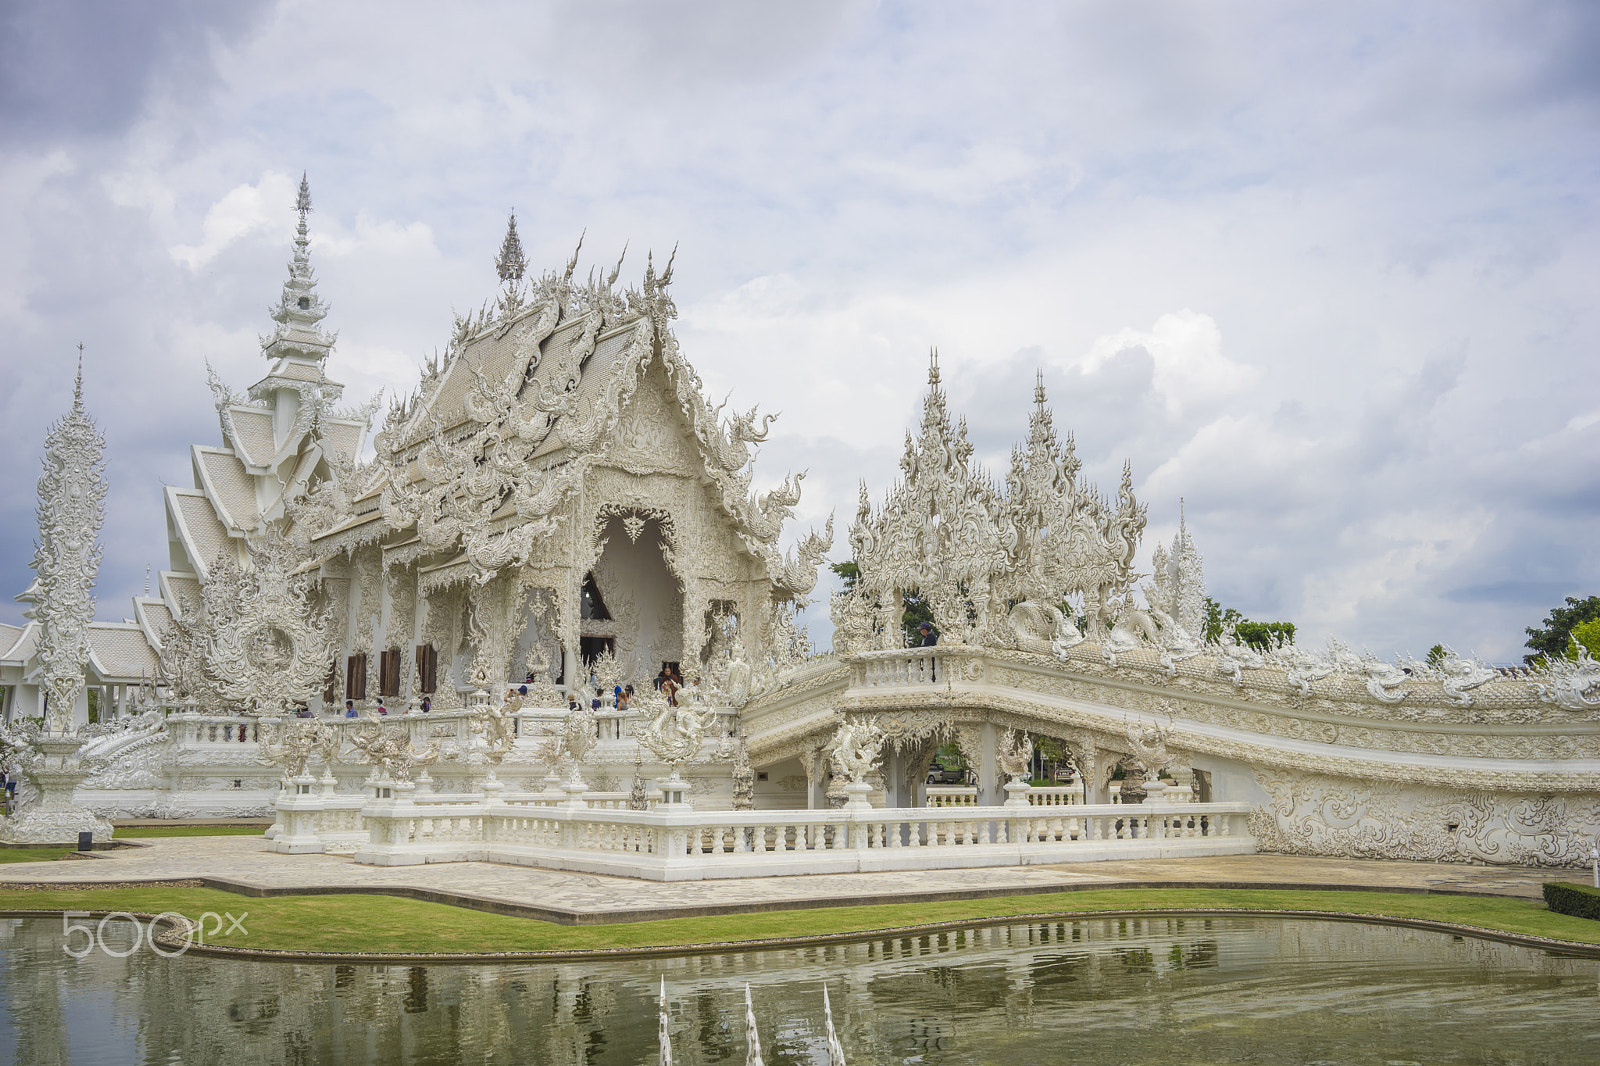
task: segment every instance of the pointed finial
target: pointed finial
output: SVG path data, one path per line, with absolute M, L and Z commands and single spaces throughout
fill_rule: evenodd
M 659 285 L 663 288 L 671 284 L 676 253 L 678 249 L 678 243 L 675 242 L 666 265 L 660 277 Z
M 1046 400 L 1046 394 L 1042 368 L 1036 369 L 1036 386 L 1034 396 L 1036 404 L 1041 407 L 1045 406 Z
M 563 282 L 570 282 L 575 270 L 581 250 L 582 244 L 586 234 L 586 227 L 581 233 L 573 253 L 566 266 L 563 278 Z
M 938 351 L 936 347 L 930 347 L 930 365 L 928 377 L 929 384 L 936 387 L 940 381 L 940 375 L 938 361 Z
M 150 592 L 150 579 L 151 567 L 148 563 L 145 569 L 144 596 L 148 597 Z
M 312 210 L 312 203 L 310 195 L 307 173 L 303 171 L 302 180 L 299 186 L 296 208 L 301 217 L 301 222 L 304 223 L 306 214 Z
M 617 262 L 613 269 L 607 277 L 606 286 L 608 290 L 614 287 L 621 270 L 623 262 L 625 258 L 629 243 L 625 241 L 624 246 Z
M 527 262 L 517 231 L 514 207 L 508 218 L 508 227 L 496 260 L 496 268 L 501 281 L 511 284 L 521 280 L 525 273 Z
M 84 345 L 81 341 L 77 346 L 78 352 L 78 357 L 74 393 L 74 408 L 82 408 L 82 369 Z
M 627 252 L 628 244 L 626 241 L 622 252 L 615 266 L 608 276 L 605 287 L 609 290 L 614 286 L 620 273 L 621 268 Z

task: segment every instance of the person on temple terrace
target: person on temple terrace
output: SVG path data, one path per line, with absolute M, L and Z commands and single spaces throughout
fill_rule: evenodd
M 345 702 L 345 718 L 357 718 L 358 714 L 354 706 L 354 701 L 348 698 Z
M 933 647 L 937 645 L 938 637 L 937 633 L 933 631 L 929 623 L 923 621 L 918 628 L 921 635 L 919 647 Z M 930 671 L 930 680 L 936 680 L 936 664 Z

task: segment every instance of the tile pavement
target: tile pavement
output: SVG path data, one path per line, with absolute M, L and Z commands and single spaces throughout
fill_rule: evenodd
M 388 868 L 360 865 L 343 856 L 275 854 L 256 836 L 140 839 L 137 846 L 48 863 L 0 864 L 0 886 L 33 884 L 74 885 L 201 879 L 254 894 L 302 892 L 372 892 L 397 894 L 570 923 L 587 923 L 867 903 L 901 902 L 1114 887 L 1281 885 L 1479 893 L 1538 898 L 1544 880 L 1587 880 L 1584 871 L 1256 855 L 1164 860 L 1158 859 L 923 872 L 835 874 L 667 883 L 476 862 Z

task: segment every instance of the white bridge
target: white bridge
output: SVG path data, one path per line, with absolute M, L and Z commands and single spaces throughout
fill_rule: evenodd
M 753 699 L 742 714 L 753 762 L 773 773 L 805 774 L 813 806 L 822 806 L 828 742 L 842 717 L 875 723 L 886 736 L 881 781 L 884 802 L 891 807 L 921 806 L 928 801 L 927 773 L 938 744 L 954 739 L 979 777 L 972 803 L 996 804 L 1003 796 L 995 755 L 1007 729 L 1060 740 L 1080 770 L 1084 803 L 1106 803 L 1111 776 L 1120 764 L 1165 769 L 1199 800 L 1247 803 L 1252 834 L 1262 850 L 1355 857 L 1583 866 L 1600 824 L 1600 672 L 1587 663 L 1548 674 L 1501 671 L 1463 691 L 1444 670 L 1379 675 L 1375 659 L 1356 660 L 1345 669 L 1315 668 L 1300 651 L 1251 658 L 1243 665 L 1215 646 L 1177 662 L 1156 646 L 1111 649 L 1086 641 L 1046 653 L 963 645 L 880 651 L 818 661 Z

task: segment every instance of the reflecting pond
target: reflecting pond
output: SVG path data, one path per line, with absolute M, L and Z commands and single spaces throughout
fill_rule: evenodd
M 1557 957 L 1536 950 L 1408 929 L 1313 920 L 1160 917 L 1008 925 L 821 948 L 596 964 L 383 966 L 238 962 L 201 957 L 161 958 L 118 921 L 105 927 L 104 947 L 70 958 L 60 919 L 0 919 L 0 1059 L 24 1063 L 442 1063 L 656 1064 L 658 982 L 665 976 L 674 1055 L 683 1064 L 745 1063 L 743 992 L 748 982 L 768 1066 L 825 1063 L 820 988 L 828 982 L 837 1026 L 852 1066 L 887 1064 L 1236 1063 L 1547 1064 L 1600 1061 L 1600 961 Z

